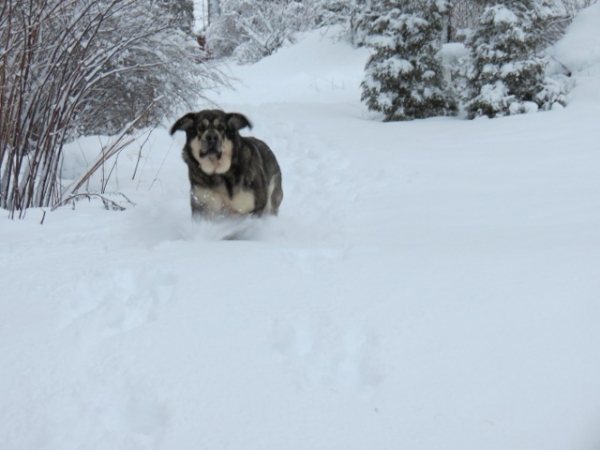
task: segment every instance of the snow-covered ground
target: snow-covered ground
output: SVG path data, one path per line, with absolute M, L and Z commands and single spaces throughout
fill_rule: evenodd
M 367 53 L 315 32 L 253 66 L 231 68 L 240 81 L 237 91 L 214 97 L 224 109 L 245 113 L 256 125 L 250 133 L 266 141 L 277 154 L 283 171 L 285 196 L 278 218 L 250 225 L 242 240 L 221 241 L 221 227 L 190 224 L 187 172 L 179 154 L 185 137 L 157 129 L 138 140 L 145 145 L 133 180 L 140 145 L 133 145 L 120 156 L 108 190 L 124 192 L 137 206 L 122 212 L 105 211 L 100 201 L 82 201 L 48 213 L 32 209 L 22 221 L 0 219 L 0 450 L 140 449 L 435 450 L 592 450 L 600 447 L 600 70 L 598 18 L 600 3 L 590 8 L 553 52 L 558 58 L 572 57 L 579 82 L 570 105 L 563 110 L 497 119 L 468 121 L 449 118 L 386 124 L 372 120 L 358 99 Z M 65 175 L 76 179 L 99 146 L 99 138 L 86 138 L 68 147 Z

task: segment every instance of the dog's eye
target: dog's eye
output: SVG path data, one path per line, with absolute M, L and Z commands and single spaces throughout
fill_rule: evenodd
M 215 125 L 216 130 L 222 132 L 225 128 L 223 124 L 221 123 L 219 123 Z

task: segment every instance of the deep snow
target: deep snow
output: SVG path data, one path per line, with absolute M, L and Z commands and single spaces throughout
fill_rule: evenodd
M 131 180 L 140 147 L 133 144 L 121 157 L 108 189 L 125 193 L 137 206 L 122 212 L 106 212 L 99 201 L 85 201 L 50 212 L 31 210 L 24 221 L 0 220 L 0 446 L 1 450 L 138 449 L 324 449 L 491 449 L 532 450 L 594 449 L 600 446 L 600 181 L 599 76 L 580 71 L 571 104 L 563 110 L 490 120 L 433 119 L 403 123 L 382 123 L 372 120 L 358 100 L 366 53 L 316 32 L 255 65 L 231 68 L 240 81 L 238 89 L 215 98 L 224 109 L 245 113 L 256 125 L 250 133 L 268 142 L 278 156 L 283 171 L 285 196 L 279 218 L 252 224 L 242 241 L 220 241 L 223 229 L 209 225 L 193 227 L 189 218 L 187 173 L 179 155 L 184 136 L 169 137 L 166 129 L 154 129 L 144 147 L 135 180 Z M 68 147 L 65 175 L 75 179 L 98 150 L 98 138 L 86 138 Z M 593 20 L 600 12 L 599 4 L 591 7 L 554 51 L 558 58 L 582 53 L 568 39 L 576 35 L 599 37 Z M 581 71 L 600 63 L 600 55 L 589 52 Z

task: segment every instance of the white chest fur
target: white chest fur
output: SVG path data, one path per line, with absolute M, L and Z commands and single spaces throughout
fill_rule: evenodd
M 230 197 L 224 185 L 217 188 L 211 189 L 200 187 L 193 187 L 192 194 L 196 202 L 209 212 L 213 214 L 250 214 L 255 208 L 255 201 L 254 194 L 250 191 L 242 189 L 238 187 L 234 188 L 232 197 Z
M 230 169 L 232 161 L 233 145 L 231 141 L 225 138 L 221 147 L 222 154 L 218 159 L 214 155 L 201 157 L 201 143 L 200 139 L 196 137 L 189 143 L 192 150 L 192 154 L 194 158 L 198 163 L 201 170 L 208 175 L 217 174 L 224 174 Z

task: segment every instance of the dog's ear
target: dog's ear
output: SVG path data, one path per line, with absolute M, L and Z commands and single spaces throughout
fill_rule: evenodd
M 181 130 L 186 132 L 192 127 L 194 123 L 195 113 L 189 113 L 177 120 L 170 130 L 170 134 L 173 135 L 176 131 Z
M 230 113 L 226 115 L 226 119 L 229 126 L 238 131 L 241 129 L 248 127 L 251 129 L 252 125 L 250 121 L 244 115 L 237 113 Z

